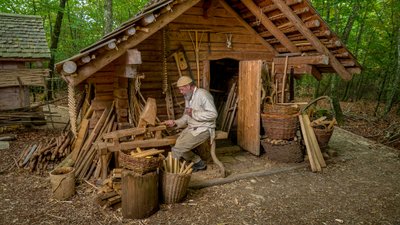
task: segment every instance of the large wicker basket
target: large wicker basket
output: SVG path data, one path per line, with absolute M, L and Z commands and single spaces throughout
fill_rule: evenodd
M 270 143 L 264 139 L 265 140 L 261 140 L 261 143 L 263 147 L 268 158 L 271 160 L 284 163 L 297 163 L 302 162 L 304 158 L 303 156 L 303 152 L 299 143 L 300 142 L 294 141 L 289 141 L 287 144 L 283 145 L 278 145 Z
M 156 157 L 147 158 L 137 157 L 133 157 L 123 152 L 120 152 L 118 157 L 120 165 L 124 168 L 127 169 L 132 170 L 137 173 L 142 175 L 146 173 L 154 171 L 162 165 L 162 162 L 165 158 L 160 156 Z
M 271 139 L 275 139 L 284 140 L 295 138 L 298 125 L 298 114 L 288 115 L 281 115 L 265 114 L 261 114 L 262 123 L 266 136 Z

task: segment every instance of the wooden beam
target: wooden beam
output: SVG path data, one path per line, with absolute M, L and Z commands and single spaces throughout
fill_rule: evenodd
M 270 52 L 265 51 L 263 52 L 255 52 L 235 51 L 228 51 L 230 52 L 224 51 L 219 52 L 217 51 L 211 51 L 213 52 L 209 53 L 200 54 L 200 60 L 217 60 L 225 58 L 230 58 L 241 61 L 242 60 L 250 60 L 265 59 L 269 59 L 274 57 L 274 55 Z
M 114 146 L 114 144 L 110 143 L 107 144 L 107 146 L 110 151 L 129 150 L 134 149 L 138 147 L 143 148 L 154 148 L 171 145 L 175 144 L 176 140 L 176 137 L 170 137 L 172 138 L 155 139 L 139 140 L 127 142 L 124 142 L 120 143 L 119 147 Z
M 293 57 L 289 57 L 288 62 L 289 65 L 296 64 L 302 64 L 321 65 L 328 65 L 329 63 L 329 57 L 325 55 L 321 54 L 321 55 L 300 56 Z M 285 62 L 285 58 L 283 57 L 275 57 L 272 61 L 276 64 L 274 65 L 280 64 L 284 64 Z
M 307 64 L 297 64 L 293 65 L 289 65 L 288 67 L 288 71 L 289 71 L 293 68 L 295 76 L 296 75 L 311 74 L 312 72 L 312 66 Z M 282 64 L 278 64 L 280 65 L 275 65 L 275 72 L 280 74 L 284 73 L 284 65 Z
M 253 1 L 254 0 L 242 0 L 241 2 L 254 14 L 256 18 L 258 18 L 266 29 L 270 31 L 271 34 L 275 37 L 291 52 L 300 52 L 300 51 L 286 36 L 280 29 L 276 27 L 274 23 L 263 13 L 262 13 L 260 9 Z
M 70 76 L 65 76 L 66 80 L 71 84 L 75 86 L 77 85 L 102 68 L 125 53 L 128 49 L 132 48 L 147 38 L 155 33 L 163 27 L 175 19 L 187 10 L 201 1 L 199 0 L 194 0 L 192 1 L 186 1 L 180 4 L 175 5 L 173 11 L 160 15 L 156 22 L 150 24 L 145 28 L 149 28 L 149 32 L 139 32 L 134 36 L 130 38 L 126 41 L 118 45 L 118 50 L 114 50 L 108 51 L 98 57 L 90 62 L 79 68 L 78 68 L 76 77 Z
M 268 48 L 274 55 L 275 55 L 279 53 L 263 38 L 259 35 L 257 31 L 256 31 L 245 21 L 230 7 L 224 0 L 219 0 L 219 2 L 223 7 L 226 11 L 228 11 L 231 15 L 237 19 L 240 24 L 244 27 L 253 35 L 259 40 L 261 44 Z
M 351 80 L 352 76 L 345 68 L 336 58 L 320 41 L 305 25 L 301 19 L 295 14 L 293 12 L 282 0 L 272 0 L 277 6 L 287 17 L 298 30 L 299 32 L 303 34 L 310 43 L 315 47 L 318 52 L 326 55 L 329 56 L 330 62 L 330 63 L 337 73 L 345 80 Z
M 319 81 L 321 81 L 322 77 L 322 75 L 315 66 L 310 66 L 312 67 L 311 74 Z

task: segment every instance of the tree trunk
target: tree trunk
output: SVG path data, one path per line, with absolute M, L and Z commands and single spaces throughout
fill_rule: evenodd
M 344 43 L 345 44 L 347 43 L 349 36 L 353 26 L 354 22 L 357 17 L 359 12 L 360 6 L 357 0 L 356 1 L 352 8 L 352 12 L 349 17 L 347 21 L 346 25 L 342 34 L 342 38 L 341 39 Z
M 112 0 L 104 0 L 104 17 L 105 21 L 104 28 L 104 34 L 110 33 L 112 31 L 113 15 L 112 6 L 113 4 Z
M 54 76 L 54 71 L 55 57 L 58 45 L 59 40 L 59 36 L 61 32 L 61 29 L 62 23 L 65 7 L 67 0 L 60 0 L 59 7 L 55 24 L 54 25 L 53 31 L 51 34 L 51 45 L 50 43 L 51 58 L 49 63 L 50 75 L 50 79 L 48 82 L 48 91 L 49 89 L 47 96 L 48 100 L 52 100 L 53 98 L 53 84 L 52 79 Z
M 394 82 L 392 84 L 392 88 L 385 105 L 384 116 L 386 116 L 390 111 L 396 99 L 396 96 L 398 96 L 399 87 L 400 83 L 400 25 L 397 31 L 397 57 L 396 55 L 397 61 L 397 68 L 395 74 Z
M 338 75 L 333 75 L 331 85 L 331 96 L 332 102 L 334 109 L 336 117 L 336 119 L 340 125 L 341 124 L 343 123 L 343 114 L 338 97 L 337 96 L 337 88 L 339 79 L 340 79 Z
M 377 101 L 377 104 L 374 111 L 374 115 L 377 116 L 377 112 L 379 108 L 380 103 L 382 95 L 384 91 L 386 82 L 388 75 L 387 71 L 386 70 L 382 70 L 381 73 L 381 75 L 384 74 L 384 78 L 381 84 Z

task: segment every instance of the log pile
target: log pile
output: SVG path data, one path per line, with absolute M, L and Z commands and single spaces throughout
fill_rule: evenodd
M 104 208 L 111 207 L 116 205 L 121 202 L 121 198 L 122 192 L 121 193 L 122 185 L 122 180 L 121 182 L 122 174 L 122 169 L 118 168 L 117 168 L 113 170 L 111 177 L 103 181 L 103 185 L 99 190 L 97 194 L 96 200 L 98 204 Z
M 56 138 L 52 138 L 46 142 L 37 144 L 33 144 L 24 149 L 21 154 L 18 161 L 18 167 L 29 169 L 29 171 L 33 172 L 35 171 L 39 173 L 45 172 L 53 168 L 57 164 L 64 158 L 71 153 L 71 144 L 73 139 L 71 132 L 65 132 Z

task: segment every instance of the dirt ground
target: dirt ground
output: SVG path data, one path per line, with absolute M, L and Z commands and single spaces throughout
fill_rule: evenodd
M 223 185 L 189 191 L 188 195 L 183 203 L 160 206 L 160 210 L 149 218 L 142 220 L 123 219 L 121 209 L 103 209 L 94 202 L 95 189 L 86 183 L 77 186 L 77 194 L 67 201 L 58 201 L 51 198 L 49 177 L 46 175 L 32 174 L 16 167 L 14 162 L 25 145 L 33 141 L 59 135 L 59 131 L 41 130 L 18 131 L 18 139 L 12 142 L 9 150 L 0 150 L 0 224 L 218 224 L 352 224 L 400 224 L 400 153 L 398 149 L 391 148 L 341 129 L 336 129 L 329 146 L 338 152 L 338 156 L 327 161 L 327 166 L 322 173 L 312 173 L 308 167 L 262 177 L 255 177 Z M 385 127 L 379 130 L 362 125 L 366 115 L 358 114 L 353 108 L 351 120 L 369 135 L 385 131 Z M 347 124 L 344 128 L 354 131 L 358 129 Z

